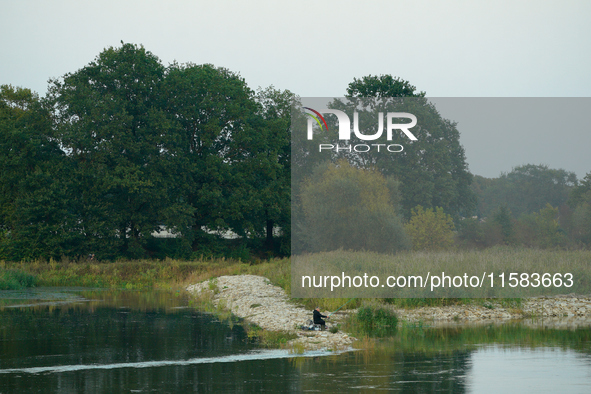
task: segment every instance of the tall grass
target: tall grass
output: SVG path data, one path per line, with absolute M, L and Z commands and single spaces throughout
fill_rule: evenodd
M 482 251 L 436 252 L 413 252 L 390 255 L 371 253 L 338 251 L 304 256 L 303 265 L 295 265 L 292 272 L 292 262 L 290 258 L 273 259 L 252 264 L 223 258 L 188 261 L 167 259 L 163 260 L 138 260 L 113 262 L 56 260 L 13 263 L 0 262 L 0 269 L 4 276 L 12 275 L 8 282 L 14 283 L 14 275 L 3 272 L 20 272 L 36 279 L 23 279 L 18 283 L 33 283 L 39 286 L 75 286 L 138 289 L 182 289 L 189 285 L 224 275 L 254 274 L 266 277 L 273 284 L 281 287 L 299 303 L 311 310 L 318 306 L 325 311 L 334 311 L 354 297 L 343 309 L 353 309 L 374 298 L 359 294 L 352 295 L 345 292 L 319 293 L 313 289 L 300 289 L 301 283 L 292 282 L 307 264 L 315 265 L 320 264 L 323 273 L 347 270 L 363 270 L 373 275 L 411 273 L 405 269 L 416 269 L 423 273 L 429 270 L 445 270 L 446 274 L 468 267 L 489 272 L 502 268 L 520 272 L 531 270 L 555 272 L 571 270 L 575 273 L 581 289 L 591 288 L 591 251 L 566 251 L 536 250 L 521 248 L 493 248 Z M 381 298 L 380 303 L 387 303 L 399 308 L 412 308 L 428 306 L 443 306 L 478 302 L 482 300 L 459 297 L 414 296 L 410 293 L 407 297 Z M 567 293 L 580 291 L 571 287 Z M 369 271 L 376 266 L 377 272 Z
M 346 298 L 350 297 L 365 298 L 413 298 L 422 299 L 429 298 L 450 299 L 495 297 L 510 298 L 571 293 L 586 294 L 591 293 L 591 250 L 544 250 L 509 247 L 495 247 L 481 251 L 405 252 L 392 255 L 369 252 L 336 251 L 292 257 L 293 296 L 313 298 Z M 562 274 L 571 273 L 573 277 L 573 286 L 568 288 L 563 286 L 525 286 L 509 287 L 508 282 L 510 273 L 523 274 Z M 330 288 L 330 278 L 327 286 L 315 287 L 312 281 L 302 287 L 302 276 L 315 277 L 319 282 L 321 277 L 363 277 L 366 273 L 368 277 L 377 276 L 381 281 L 379 286 L 341 287 Z M 484 274 L 486 286 L 435 287 L 432 291 L 431 285 L 433 276 L 440 277 L 444 274 L 449 277 L 475 277 L 480 281 Z M 423 278 L 425 286 L 383 287 L 388 276 L 409 278 L 410 276 Z M 505 287 L 501 287 L 500 273 L 505 273 L 504 283 Z M 491 272 L 493 275 L 494 287 L 489 286 Z
M 6 269 L 0 268 L 0 290 L 17 290 L 21 289 L 35 286 L 37 282 L 37 278 L 34 276 L 22 271 L 18 270 L 10 269 Z
M 37 286 L 74 286 L 108 288 L 143 289 L 157 288 L 164 289 L 180 289 L 192 284 L 225 275 L 253 274 L 267 277 L 273 284 L 283 287 L 289 293 L 291 281 L 289 259 L 274 259 L 254 265 L 247 264 L 239 260 L 232 260 L 220 258 L 189 261 L 166 259 L 161 261 L 157 260 L 123 260 L 114 262 L 82 261 L 78 262 L 65 259 L 61 261 L 52 260 L 12 263 L 0 262 L 0 272 L 20 272 L 35 277 Z
M 362 337 L 366 336 L 373 337 L 381 337 L 394 335 L 396 331 L 398 323 L 398 317 L 393 311 L 377 306 L 366 305 L 361 307 L 357 311 L 357 313 L 349 316 L 343 328 L 345 331 L 349 332 L 358 337 Z

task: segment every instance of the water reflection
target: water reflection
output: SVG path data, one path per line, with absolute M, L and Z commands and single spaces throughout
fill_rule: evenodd
M 160 360 L 174 360 L 244 352 L 252 348 L 246 344 L 244 331 L 218 321 L 210 315 L 197 313 L 189 309 L 179 309 L 186 301 L 170 293 L 160 292 L 152 293 L 95 291 L 72 293 L 76 296 L 68 304 L 42 302 L 26 308 L 4 308 L 0 315 L 0 354 L 1 369 L 23 368 L 77 364 L 106 364 Z
M 586 354 L 581 354 L 574 351 L 550 347 L 530 349 L 495 346 L 483 347 L 473 354 L 470 361 L 471 371 L 466 380 L 466 384 L 470 392 L 483 393 L 515 392 L 516 388 L 521 392 L 551 393 L 568 392 L 587 393 L 591 392 L 591 358 Z
M 247 335 L 240 325 L 221 322 L 211 315 L 200 313 L 189 307 L 189 300 L 178 293 L 113 291 L 78 289 L 50 289 L 46 294 L 38 290 L 30 294 L 2 292 L 3 302 L 0 312 L 0 392 L 183 392 L 187 391 L 232 392 L 270 391 L 283 392 L 373 392 L 377 390 L 400 392 L 441 392 L 445 393 L 552 390 L 559 388 L 561 392 L 591 392 L 591 330 L 584 328 L 564 330 L 528 327 L 528 323 L 495 324 L 445 327 L 402 326 L 392 339 L 377 341 L 366 339 L 361 350 L 341 354 L 311 353 L 301 357 L 294 357 L 285 351 L 260 351 L 247 342 Z

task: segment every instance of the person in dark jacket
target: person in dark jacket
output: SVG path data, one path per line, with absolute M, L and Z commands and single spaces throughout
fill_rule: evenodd
M 314 324 L 318 324 L 321 325 L 321 329 L 324 330 L 325 328 L 325 321 L 321 318 L 327 318 L 327 316 L 321 314 L 320 311 L 320 307 L 316 307 L 316 308 L 313 312 L 313 320 Z

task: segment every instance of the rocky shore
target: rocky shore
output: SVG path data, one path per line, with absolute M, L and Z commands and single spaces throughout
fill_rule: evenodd
M 266 330 L 292 332 L 299 337 L 289 342 L 293 346 L 301 346 L 306 350 L 329 349 L 337 350 L 349 347 L 356 339 L 343 332 L 332 333 L 328 331 L 303 331 L 300 327 L 312 318 L 312 311 L 292 303 L 282 288 L 273 285 L 264 277 L 252 275 L 220 276 L 213 281 L 207 281 L 190 286 L 186 289 L 196 295 L 203 292 L 211 292 L 215 306 L 222 302 L 225 308 L 229 310 L 235 315 L 257 325 Z M 566 295 L 549 298 L 543 297 L 526 299 L 518 306 L 511 307 L 497 302 L 481 305 L 462 305 L 442 307 L 425 307 L 414 309 L 394 309 L 401 320 L 411 324 L 419 323 L 434 326 L 454 325 L 463 324 L 502 323 L 518 319 L 527 319 L 524 323 L 530 326 L 560 328 L 572 328 L 591 325 L 591 296 Z M 348 311 L 338 311 L 328 320 L 329 326 L 342 323 Z
M 476 324 L 505 323 L 512 320 L 520 320 L 524 325 L 532 327 L 561 328 L 560 329 L 583 327 L 591 327 L 591 296 L 562 295 L 554 297 L 540 297 L 524 299 L 519 305 L 505 306 L 508 303 L 492 302 L 481 305 L 462 305 L 442 307 L 425 307 L 414 309 L 394 309 L 402 320 L 412 323 L 423 322 L 431 326 L 471 325 Z
M 213 302 L 217 305 L 221 302 L 225 303 L 225 307 L 235 315 L 257 325 L 266 330 L 291 332 L 297 334 L 298 338 L 290 341 L 290 345 L 300 345 L 307 350 L 331 349 L 337 350 L 349 347 L 356 339 L 343 332 L 331 333 L 327 330 L 323 331 L 302 331 L 300 327 L 312 318 L 312 311 L 296 305 L 291 302 L 283 289 L 273 285 L 264 277 L 252 275 L 239 275 L 235 276 L 220 276 L 213 282 L 207 281 L 187 287 L 187 291 L 198 294 L 204 291 L 213 293 Z M 343 321 L 345 313 L 333 314 L 328 321 L 329 325 L 335 325 Z M 218 291 L 210 288 L 215 286 Z

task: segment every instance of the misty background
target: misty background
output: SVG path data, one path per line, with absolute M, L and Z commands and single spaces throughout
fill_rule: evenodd
M 26 0 L 0 3 L 0 83 L 29 88 L 44 96 L 49 78 L 56 78 L 85 66 L 105 48 L 120 45 L 121 41 L 141 44 L 167 64 L 172 62 L 201 64 L 208 63 L 240 73 L 252 89 L 273 85 L 278 89 L 287 89 L 301 96 L 342 96 L 351 80 L 367 75 L 391 74 L 409 81 L 430 97 L 588 97 L 591 90 L 590 14 L 591 3 L 584 1 L 503 1 L 485 2 L 453 1 L 373 1 L 277 2 L 256 0 L 248 2 L 218 1 L 111 1 L 81 2 L 66 0 L 47 2 Z M 459 114 L 448 108 L 440 108 L 443 115 L 457 122 L 470 170 L 477 175 L 495 177 L 525 163 L 542 164 L 575 172 L 580 179 L 591 169 L 589 130 L 585 127 L 574 128 L 553 119 L 542 127 L 531 128 L 495 127 L 486 113 Z

